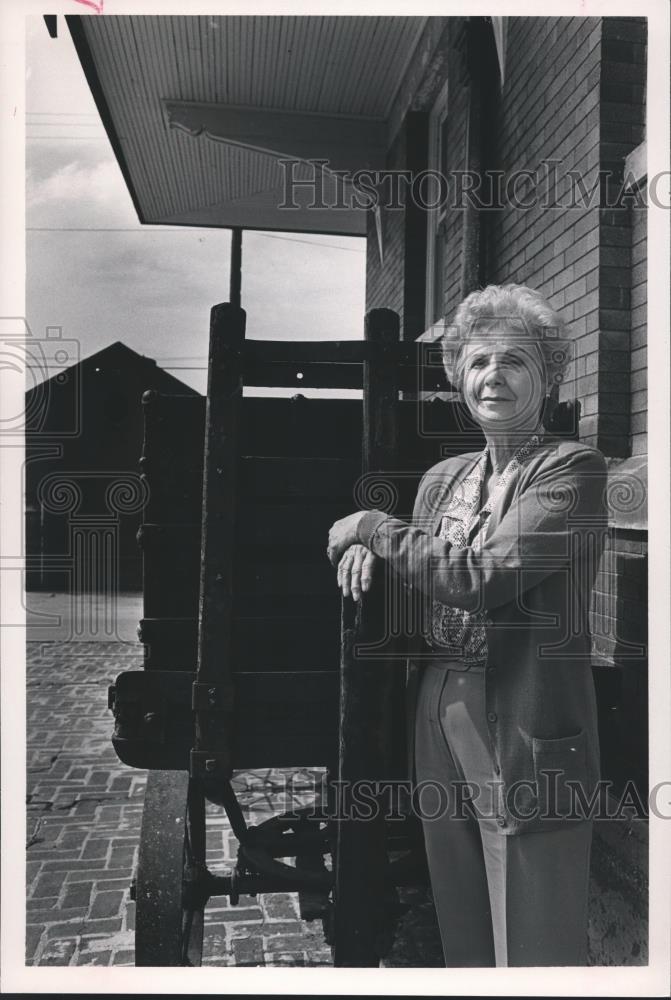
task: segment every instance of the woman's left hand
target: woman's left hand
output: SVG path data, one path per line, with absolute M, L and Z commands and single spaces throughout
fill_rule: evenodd
M 334 522 L 330 530 L 327 549 L 328 558 L 333 566 L 337 566 L 343 553 L 351 546 L 358 543 L 357 526 L 365 511 L 358 511 Z

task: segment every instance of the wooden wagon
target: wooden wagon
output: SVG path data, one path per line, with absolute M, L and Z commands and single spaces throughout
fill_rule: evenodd
M 397 888 L 423 879 L 421 837 L 406 802 L 390 817 L 379 789 L 406 778 L 404 620 L 388 579 L 380 579 L 362 601 L 342 600 L 325 549 L 331 522 L 361 506 L 377 506 L 407 517 L 421 472 L 444 456 L 481 447 L 482 437 L 454 401 L 417 402 L 428 390 L 445 389 L 439 350 L 432 344 L 399 342 L 399 317 L 385 309 L 367 315 L 364 341 L 298 343 L 245 341 L 245 311 L 228 303 L 212 308 L 207 399 L 144 394 L 145 442 L 141 462 L 150 495 L 140 539 L 143 551 L 145 670 L 121 673 L 109 693 L 115 719 L 114 746 L 123 763 L 149 769 L 136 880 L 136 966 L 200 965 L 205 907 L 209 898 L 280 891 L 298 892 L 301 917 L 321 920 L 337 966 L 376 966 L 391 946 L 398 913 Z M 236 769 L 324 767 L 326 800 L 249 827 L 230 783 Z M 212 874 L 206 863 L 206 802 L 223 807 L 239 845 L 236 865 L 227 874 Z M 242 386 L 363 388 L 363 399 L 243 397 Z M 343 791 L 362 781 L 372 784 L 377 809 L 356 811 L 343 806 Z

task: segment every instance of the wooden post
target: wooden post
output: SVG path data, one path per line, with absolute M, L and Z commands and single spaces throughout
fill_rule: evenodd
M 343 599 L 341 652 L 340 749 L 339 786 L 344 793 L 340 807 L 345 811 L 338 825 L 335 898 L 335 966 L 376 966 L 391 944 L 395 917 L 388 879 L 384 815 L 380 799 L 374 816 L 355 816 L 356 800 L 349 793 L 358 782 L 375 783 L 393 776 L 391 746 L 393 705 L 402 677 L 391 663 L 357 657 L 356 644 L 379 637 L 384 625 L 385 606 L 383 588 L 377 587 L 356 607 L 350 598 Z M 399 317 L 391 310 L 373 310 L 366 316 L 365 338 L 371 346 L 370 359 L 364 363 L 363 440 L 363 472 L 393 473 L 397 459 L 398 439 L 398 371 L 394 349 L 399 340 Z
M 246 314 L 239 307 L 226 303 L 212 307 L 211 315 L 208 388 L 205 429 L 198 656 L 197 676 L 193 689 L 193 707 L 196 714 L 196 746 L 191 755 L 191 772 L 194 777 L 223 778 L 230 776 L 231 765 L 228 733 L 233 705 L 233 677 L 231 649 L 234 554 L 236 527 L 237 484 L 239 428 L 242 399 L 242 352 L 244 343 Z
M 241 275 L 242 253 L 242 228 L 236 227 L 231 230 L 231 250 L 230 273 L 230 290 L 229 299 L 231 305 L 239 308 L 241 305 Z

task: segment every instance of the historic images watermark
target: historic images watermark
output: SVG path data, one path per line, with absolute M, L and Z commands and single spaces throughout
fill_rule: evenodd
M 431 780 L 412 782 L 404 779 L 379 781 L 364 779 L 353 781 L 330 779 L 325 775 L 312 777 L 313 816 L 336 820 L 372 821 L 382 816 L 387 821 L 402 821 L 412 816 L 428 823 L 448 817 L 452 819 L 496 819 L 502 815 L 517 823 L 537 821 L 635 820 L 648 818 L 650 814 L 660 819 L 671 819 L 671 781 L 661 781 L 650 788 L 647 799 L 630 778 L 621 786 L 602 778 L 588 787 L 560 768 L 542 768 L 537 770 L 533 779 L 522 779 L 507 785 L 501 780 L 492 780 L 484 786 L 472 781 L 456 780 L 445 783 Z M 281 775 L 276 790 L 286 803 L 306 801 L 305 776 Z M 295 781 L 300 781 L 300 797 L 295 793 Z
M 89 467 L 78 450 L 78 464 L 66 460 L 71 448 L 79 448 L 87 431 L 92 440 L 96 428 L 84 428 L 84 390 L 80 342 L 65 336 L 62 326 L 47 326 L 41 336 L 33 332 L 24 316 L 0 317 L 0 368 L 6 381 L 3 413 L 0 419 L 0 448 L 25 447 L 25 459 L 17 470 L 16 489 L 25 496 L 21 528 L 2 552 L 1 568 L 17 580 L 34 638 L 55 628 L 68 628 L 61 641 L 98 637 L 119 641 L 117 605 L 122 554 L 121 531 L 125 518 L 137 518 L 148 502 L 148 488 L 144 477 L 132 470 Z M 24 590 L 61 591 L 66 595 L 66 607 L 56 616 L 31 612 L 25 607 Z
M 32 331 L 25 317 L 0 316 L 0 368 L 7 380 L 4 411 L 0 419 L 0 443 L 7 444 L 13 439 L 39 440 L 43 445 L 81 436 L 81 387 L 79 376 L 80 345 L 78 340 L 64 337 L 62 326 L 47 326 L 42 337 Z M 67 405 L 61 398 L 67 385 Z M 48 416 L 52 420 L 47 427 Z
M 652 206 L 669 209 L 668 190 L 669 171 L 658 172 L 641 184 L 633 174 L 601 169 L 587 174 L 575 169 L 563 169 L 561 159 L 544 159 L 533 169 L 472 171 L 454 170 L 445 173 L 432 169 L 415 172 L 409 170 L 331 169 L 328 159 L 310 159 L 280 158 L 278 162 L 282 171 L 282 200 L 277 207 L 283 210 L 316 209 L 401 211 L 409 202 L 425 211 L 472 208 L 493 211 L 509 208 L 520 210 L 586 210 L 591 208 L 612 209 Z

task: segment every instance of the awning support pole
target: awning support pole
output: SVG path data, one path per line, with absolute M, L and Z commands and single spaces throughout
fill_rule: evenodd
M 241 305 L 241 273 L 242 251 L 242 228 L 238 227 L 231 228 L 231 250 L 230 273 L 230 283 L 229 302 L 234 306 L 239 308 Z

